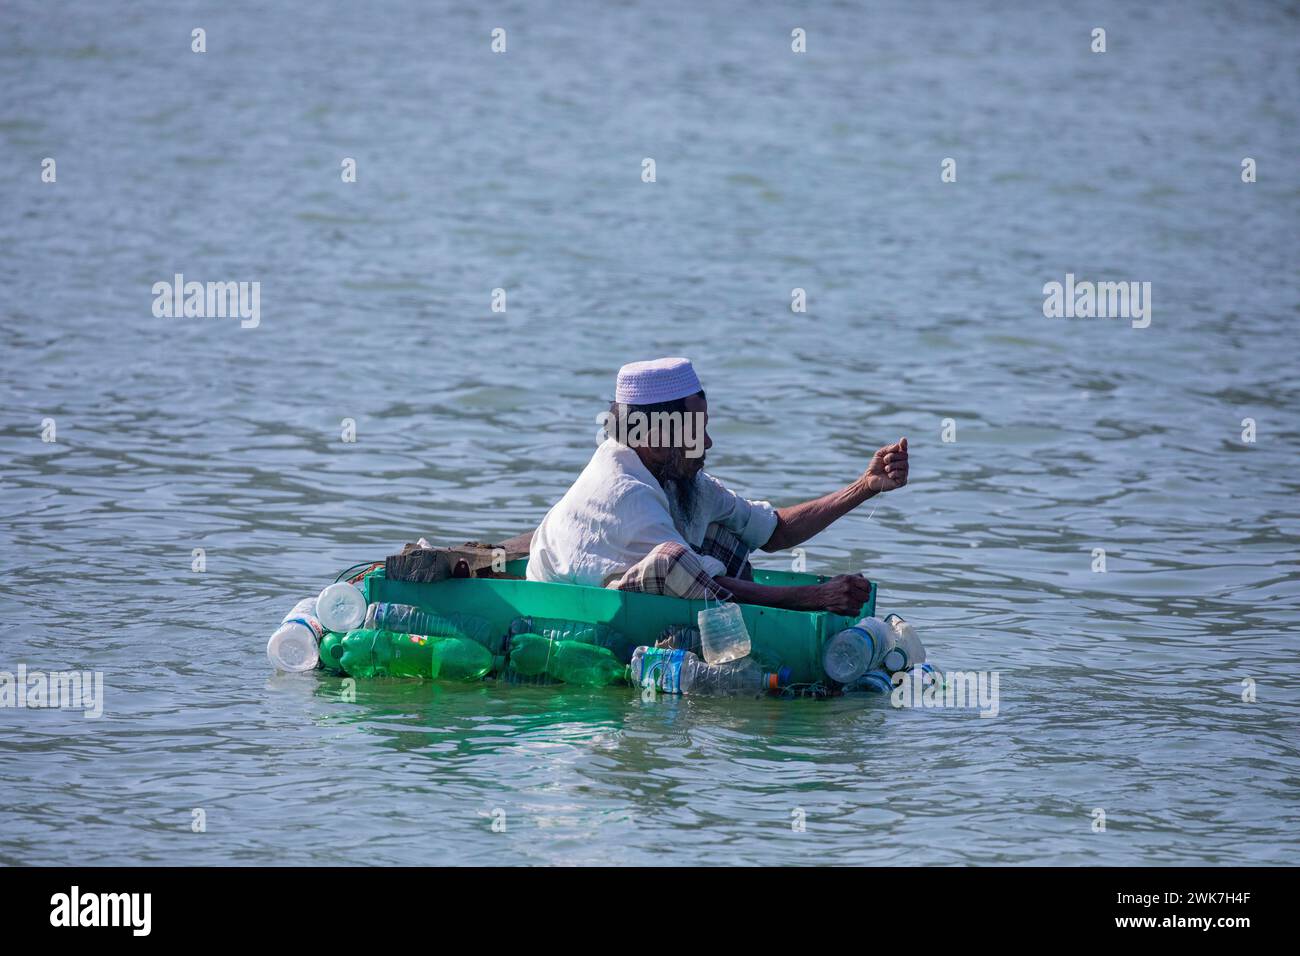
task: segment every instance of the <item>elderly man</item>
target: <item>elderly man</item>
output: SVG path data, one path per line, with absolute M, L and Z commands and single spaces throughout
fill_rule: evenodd
M 531 535 L 527 579 L 642 591 L 691 599 L 715 599 L 807 611 L 824 610 L 853 615 L 868 598 L 870 585 L 863 575 L 840 575 L 818 585 L 768 586 L 754 583 L 748 557 L 756 547 L 772 553 L 805 542 L 870 497 L 906 485 L 909 464 L 906 438 L 876 451 L 866 471 L 853 483 L 823 497 L 782 509 L 740 497 L 703 470 L 706 449 L 713 445 L 707 433 L 708 408 L 705 393 L 690 362 L 682 357 L 627 364 L 618 373 L 615 400 L 605 418 L 607 436 L 577 480 Z

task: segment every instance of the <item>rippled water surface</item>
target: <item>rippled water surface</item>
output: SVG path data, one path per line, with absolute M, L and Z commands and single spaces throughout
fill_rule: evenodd
M 836 4 L 797 14 L 781 4 L 630 3 L 469 8 L 429 3 L 163 5 L 15 2 L 0 7 L 0 553 L 1 669 L 98 669 L 108 688 L 102 720 L 69 711 L 0 709 L 0 863 L 1296 863 L 1299 826 L 1298 312 L 1300 18 L 1294 5 L 1170 3 L 1017 13 L 1013 4 Z M 262 647 L 281 614 L 353 562 L 381 558 L 415 537 L 492 540 L 530 528 L 582 467 L 621 362 L 663 354 L 691 355 L 711 395 L 713 473 L 751 496 L 792 504 L 852 480 L 879 444 L 910 437 L 912 483 L 850 516 L 806 546 L 810 571 L 861 570 L 881 582 L 880 607 L 909 617 L 941 667 L 999 673 L 1000 714 L 890 708 L 886 702 L 642 701 L 630 692 L 362 684 L 350 703 L 329 676 L 272 677 Z M 1153 283 L 1152 323 L 1043 317 L 1042 285 L 1066 276 Z M 186 278 L 261 282 L 261 321 L 154 318 L 152 283 Z M 1108 53 L 1088 52 L 1093 26 L 1108 29 Z M 792 27 L 808 30 L 808 54 L 790 53 Z M 488 34 L 506 28 L 507 54 L 491 54 Z M 1242 157 L 1257 160 L 1258 183 L 1240 181 Z M 957 183 L 939 182 L 944 157 L 957 159 Z M 207 53 L 190 52 L 192 28 L 207 30 Z M 357 159 L 358 182 L 341 182 L 342 158 Z M 807 289 L 808 313 L 791 313 L 794 287 Z M 41 182 L 42 158 L 57 160 L 57 183 Z M 643 158 L 656 160 L 657 183 L 641 182 Z

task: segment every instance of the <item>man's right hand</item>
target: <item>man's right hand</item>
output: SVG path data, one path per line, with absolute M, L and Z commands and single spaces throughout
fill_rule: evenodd
M 817 610 L 825 610 L 845 616 L 856 616 L 870 597 L 871 582 L 861 574 L 846 574 L 837 576 L 815 586 Z

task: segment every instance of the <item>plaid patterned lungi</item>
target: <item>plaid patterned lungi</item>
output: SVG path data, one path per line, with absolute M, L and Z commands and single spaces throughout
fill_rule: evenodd
M 621 575 L 608 582 L 605 586 L 613 589 L 663 595 L 695 600 L 707 599 L 721 601 L 733 600 L 733 594 L 710 577 L 696 555 L 704 555 L 721 561 L 726 568 L 725 576 L 752 581 L 752 569 L 747 558 L 752 550 L 733 532 L 718 523 L 708 525 L 703 542 L 698 548 L 689 551 L 677 542 L 666 542 L 653 548 L 648 555 Z

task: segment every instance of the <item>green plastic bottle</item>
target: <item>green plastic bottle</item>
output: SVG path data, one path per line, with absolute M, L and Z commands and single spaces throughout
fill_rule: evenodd
M 509 631 L 510 636 L 526 633 L 535 634 L 557 641 L 572 641 L 597 645 L 610 650 L 619 660 L 627 661 L 641 642 L 634 638 L 629 638 L 606 623 L 593 623 L 537 616 L 523 616 L 513 619 Z
M 444 613 L 423 610 L 418 606 L 378 602 L 369 605 L 362 628 L 403 633 L 411 633 L 433 637 L 458 637 L 472 639 L 485 646 L 493 653 L 500 653 L 502 649 L 502 639 L 499 633 L 494 632 L 488 620 L 475 616 L 452 611 Z
M 523 633 L 511 637 L 510 666 L 518 673 L 528 677 L 544 674 L 567 683 L 584 686 L 603 686 L 623 682 L 627 669 L 608 649 L 580 641 L 551 640 L 539 634 Z
M 347 674 L 355 678 L 392 677 L 432 677 L 431 649 L 427 637 L 363 628 L 348 632 L 342 643 L 343 651 L 338 660 Z
M 468 681 L 480 679 L 491 669 L 493 660 L 491 653 L 479 643 L 469 639 L 451 637 L 441 638 L 371 629 L 358 629 L 347 634 L 343 639 L 339 663 L 349 675 L 357 678 L 390 677 L 411 677 Z
M 433 676 L 444 680 L 465 681 L 477 681 L 493 670 L 494 657 L 482 644 L 469 638 L 448 637 L 440 639 L 430 639 L 432 646 L 431 656 L 433 667 Z
M 345 635 L 328 631 L 320 644 L 319 655 L 319 663 L 321 667 L 331 674 L 339 674 L 343 673 L 340 660 L 343 651 L 342 642 Z

